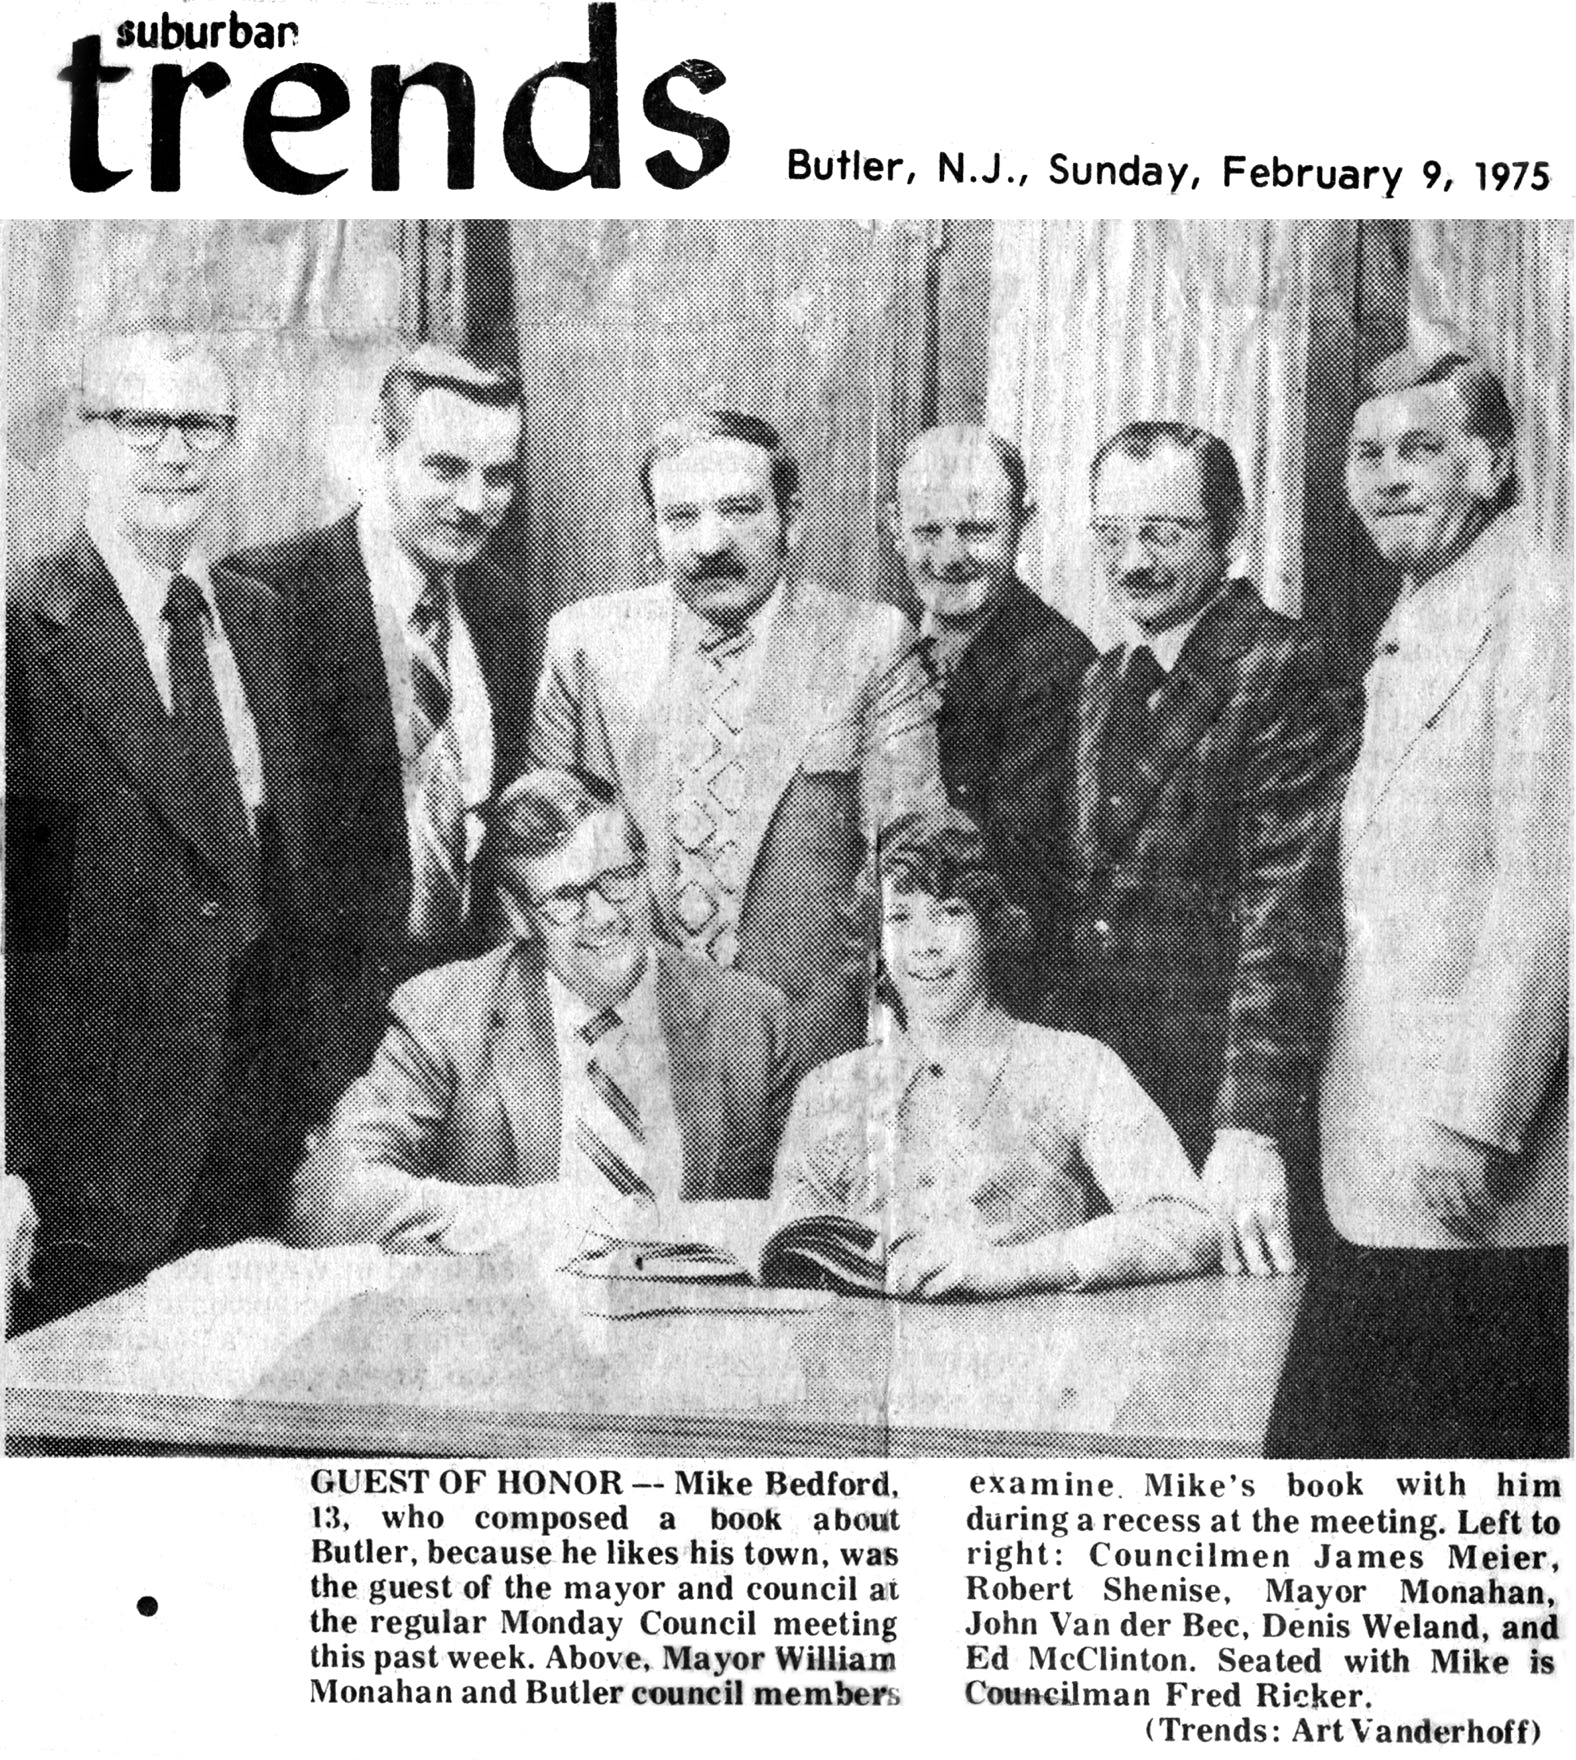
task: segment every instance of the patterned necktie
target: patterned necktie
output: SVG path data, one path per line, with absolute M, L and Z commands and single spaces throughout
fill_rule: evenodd
M 1165 673 L 1148 645 L 1140 645 L 1131 652 L 1119 680 L 1105 739 L 1102 770 L 1102 817 L 1107 823 L 1128 809 L 1135 794 L 1143 762 L 1151 753 L 1153 737 L 1151 699 L 1165 681 Z
M 693 955 L 730 967 L 735 962 L 742 874 L 737 825 L 743 794 L 741 743 L 744 714 L 741 683 L 742 661 L 754 636 L 749 624 L 734 626 L 711 625 L 701 642 L 700 657 L 704 673 L 702 717 L 676 770 L 671 823 L 676 864 L 675 915 L 682 946 Z
M 454 934 L 463 919 L 465 884 L 465 805 L 458 746 L 451 717 L 452 699 L 448 667 L 450 617 L 447 595 L 440 583 L 429 582 L 418 597 L 405 627 L 412 689 L 411 730 L 417 781 L 410 808 L 416 836 L 410 930 L 419 944 L 437 944 Z
M 195 808 L 213 846 L 224 853 L 226 868 L 249 915 L 260 911 L 261 883 L 260 854 L 243 799 L 209 661 L 206 636 L 210 613 L 200 589 L 188 576 L 176 574 L 169 585 L 163 614 L 167 623 L 172 727 L 188 769 Z
M 645 1133 L 638 1107 L 627 1091 L 627 1078 L 621 1078 L 617 1055 L 623 1021 L 617 1009 L 608 1006 L 590 1017 L 579 1031 L 588 1048 L 587 1071 L 590 1084 L 601 1103 L 594 1118 L 583 1115 L 577 1120 L 577 1144 L 584 1158 L 624 1196 L 656 1201 L 653 1191 L 635 1168 L 643 1156 Z

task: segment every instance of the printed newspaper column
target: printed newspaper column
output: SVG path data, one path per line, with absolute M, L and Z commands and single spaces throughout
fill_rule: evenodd
M 1033 1705 L 1095 1709 L 1162 1741 L 1532 1743 L 1554 1714 L 1563 1631 L 1558 1596 L 1561 1476 L 1473 1463 L 1449 1469 L 1226 1467 L 1155 1471 L 1119 1465 L 1102 1474 L 974 1473 L 962 1526 L 961 1697 L 970 1706 Z
M 308 1545 L 311 1599 L 308 1698 L 312 1704 L 473 1704 L 623 1706 L 715 1705 L 896 1707 L 901 1701 L 899 1634 L 900 1484 L 890 1468 L 867 1474 L 729 1467 L 412 1467 L 315 1468 Z

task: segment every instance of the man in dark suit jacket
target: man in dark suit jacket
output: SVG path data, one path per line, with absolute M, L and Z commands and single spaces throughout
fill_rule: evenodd
M 476 808 L 521 766 L 529 693 L 511 631 L 512 582 L 482 554 L 514 496 L 521 415 L 518 381 L 432 344 L 396 363 L 384 380 L 378 415 L 379 486 L 366 502 L 332 525 L 238 554 L 234 566 L 274 587 L 289 607 L 297 666 L 314 911 L 305 936 L 312 995 L 303 1042 L 303 1065 L 322 1112 L 367 1063 L 393 986 L 414 972 L 474 948 L 470 863 L 480 836 Z
M 288 952 L 301 882 L 302 809 L 290 713 L 284 609 L 270 591 L 204 559 L 196 537 L 227 464 L 234 423 L 234 389 L 222 365 L 194 339 L 146 333 L 109 342 L 88 362 L 71 444 L 91 486 L 84 527 L 67 547 L 22 570 L 9 591 L 7 667 L 7 1179 L 24 1179 L 36 1218 L 34 1248 L 10 1318 L 19 1329 L 104 1295 L 188 1249 L 237 1239 L 270 1225 L 297 1115 L 288 1063 Z
M 690 953 L 759 976 L 787 995 L 807 1067 L 859 1045 L 867 1032 L 869 979 L 857 917 L 856 884 L 876 831 L 898 805 L 937 794 L 933 695 L 908 622 L 893 608 L 795 578 L 793 560 L 802 521 L 798 467 L 768 423 L 740 412 L 708 410 L 672 419 L 659 428 L 641 473 L 668 579 L 655 586 L 588 597 L 556 614 L 549 628 L 531 736 L 533 760 L 595 774 L 625 800 L 653 852 L 653 885 L 664 934 Z
M 1065 789 L 1069 712 L 1078 679 L 1096 653 L 1086 635 L 1019 580 L 1015 565 L 1023 529 L 1029 516 L 1024 465 L 1017 447 L 981 427 L 961 425 L 926 430 L 911 442 L 898 473 L 896 500 L 888 506 L 888 524 L 922 609 L 921 642 L 941 691 L 937 725 L 941 774 L 949 799 L 979 823 L 999 872 L 1034 924 L 1038 951 L 1022 1002 L 1029 1002 L 1043 985 L 1038 972 L 1051 957 L 1061 915 L 1055 891 L 1064 863 L 1056 844 Z
M 1287 1161 L 1307 1167 L 1318 1057 L 1338 949 L 1332 862 L 1338 802 L 1355 749 L 1356 713 L 1318 649 L 1226 569 L 1245 511 L 1240 479 L 1229 449 L 1219 439 L 1178 423 L 1136 423 L 1103 444 L 1092 467 L 1094 527 L 1108 590 L 1129 634 L 1085 674 L 1075 710 L 1067 995 L 1071 1022 L 1114 1047 L 1169 1116 L 1227 1224 L 1226 1268 L 1263 1273 L 1295 1264 L 1288 1214 Z
M 793 1076 L 784 999 L 767 985 L 653 942 L 650 884 L 641 832 L 623 808 L 566 771 L 530 772 L 507 790 L 492 813 L 493 862 L 515 932 L 509 943 L 475 960 L 452 963 L 412 979 L 393 998 L 391 1025 L 368 1073 L 350 1089 L 298 1177 L 290 1235 L 303 1244 L 371 1238 L 400 1251 L 476 1251 L 523 1233 L 579 1236 L 589 1226 L 620 1238 L 660 1237 L 675 1202 L 766 1197 Z

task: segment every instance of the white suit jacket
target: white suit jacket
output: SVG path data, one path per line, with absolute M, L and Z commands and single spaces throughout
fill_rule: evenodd
M 1321 1146 L 1326 1199 L 1337 1231 L 1360 1244 L 1415 1247 L 1462 1246 L 1413 1192 L 1404 1154 L 1420 1119 L 1431 1119 L 1514 1158 L 1485 1244 L 1505 1247 L 1550 1244 L 1565 1239 L 1567 1202 L 1570 838 L 1570 567 L 1535 551 L 1513 515 L 1501 515 L 1455 564 L 1401 600 L 1385 626 L 1368 680 L 1364 735 L 1342 815 L 1342 871 L 1346 952 L 1321 1090 Z

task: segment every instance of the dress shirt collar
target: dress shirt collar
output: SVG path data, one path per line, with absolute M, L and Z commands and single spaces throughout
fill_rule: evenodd
M 217 615 L 208 562 L 202 550 L 194 545 L 179 567 L 153 566 L 94 509 L 84 518 L 88 535 L 99 552 L 146 644 L 156 635 L 162 639 L 163 615 L 170 584 L 177 574 L 186 576 L 197 585 L 210 619 L 217 625 Z
M 1187 620 L 1155 633 L 1146 632 L 1130 619 L 1123 618 L 1124 633 L 1123 637 L 1124 665 L 1138 646 L 1148 647 L 1165 674 L 1173 672 L 1189 639 L 1198 625 L 1229 591 L 1229 583 L 1223 581 L 1220 586 Z
M 988 601 L 973 618 L 966 620 L 942 620 L 930 609 L 925 610 L 919 626 L 920 639 L 932 644 L 936 670 L 942 679 L 950 679 L 964 656 L 983 630 L 1001 610 L 1002 600 L 998 597 Z
M 375 598 L 389 606 L 403 622 L 407 622 L 430 579 L 438 579 L 451 610 L 454 603 L 454 575 L 449 570 L 431 578 L 394 535 L 386 494 L 381 488 L 365 499 L 356 515 L 357 539 Z

